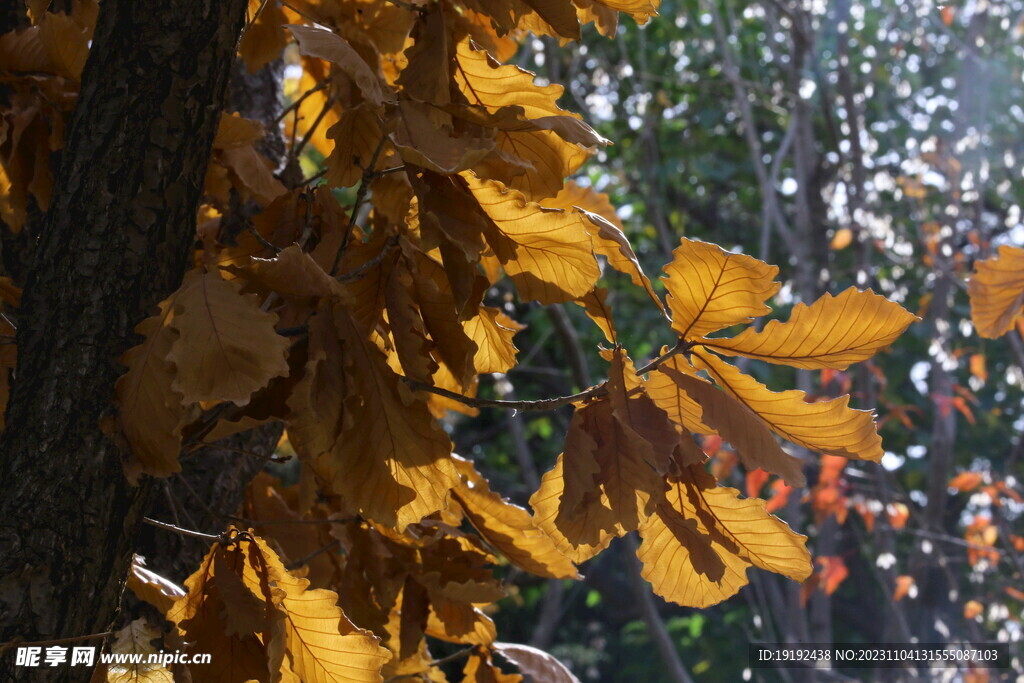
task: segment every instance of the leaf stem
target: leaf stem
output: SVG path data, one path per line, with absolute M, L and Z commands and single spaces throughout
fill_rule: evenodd
M 685 353 L 697 345 L 697 343 L 680 338 L 673 347 L 636 371 L 636 375 L 639 376 L 658 368 L 662 364 L 672 357 L 681 353 Z
M 549 411 L 567 405 L 591 398 L 606 395 L 608 390 L 605 381 L 582 392 L 566 396 L 535 400 L 502 400 L 468 397 L 448 390 L 412 380 L 405 379 L 408 386 L 415 391 L 422 391 L 435 394 L 464 404 L 471 407 L 494 408 L 501 408 L 522 411 Z

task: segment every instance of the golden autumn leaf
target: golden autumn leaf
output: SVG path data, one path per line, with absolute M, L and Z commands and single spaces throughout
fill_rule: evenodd
M 507 556 L 512 563 L 534 574 L 551 578 L 580 578 L 576 569 L 570 561 L 558 551 L 551 538 L 536 526 L 527 511 L 509 502 L 498 494 L 490 490 L 488 483 L 475 469 L 469 461 L 455 456 L 455 462 L 463 478 L 462 483 L 453 490 L 453 494 L 472 524 L 489 543 Z
M 459 43 L 457 55 L 458 67 L 455 79 L 469 103 L 485 107 L 492 114 L 508 107 L 515 107 L 532 126 L 515 125 L 519 130 L 501 131 L 498 136 L 496 153 L 473 169 L 481 176 L 500 181 L 534 201 L 553 196 L 562 188 L 563 178 L 575 172 L 586 159 L 588 152 L 582 145 L 603 144 L 601 138 L 575 114 L 559 108 L 556 103 L 564 90 L 560 85 L 536 86 L 532 74 L 515 66 L 499 64 L 485 52 L 472 47 L 469 40 Z M 527 165 L 510 173 L 507 157 L 521 160 Z M 538 125 L 548 129 L 537 130 Z
M 252 258 L 249 263 L 241 267 L 231 267 L 230 271 L 238 273 L 250 281 L 287 297 L 310 298 L 328 296 L 344 297 L 345 293 L 339 282 L 325 272 L 312 256 L 305 252 L 297 245 L 291 245 L 270 259 Z
M 334 141 L 334 148 L 325 161 L 327 182 L 333 187 L 349 187 L 359 182 L 368 168 L 378 144 L 383 134 L 379 117 L 372 104 L 364 102 L 343 112 L 337 122 L 326 130 L 326 137 Z
M 252 680 L 267 683 L 272 679 L 265 645 L 255 633 L 228 635 L 223 615 L 227 606 L 215 572 L 215 559 L 219 554 L 222 559 L 217 568 L 228 567 L 240 577 L 246 559 L 243 549 L 237 544 L 228 550 L 216 542 L 211 548 L 196 571 L 185 582 L 187 594 L 175 602 L 166 614 L 166 618 L 176 625 L 189 645 L 187 652 L 203 653 L 226 652 L 231 656 L 213 657 L 208 664 L 189 664 L 193 676 L 212 683 L 234 683 Z M 274 612 L 267 610 L 268 629 Z
M 391 656 L 375 636 L 354 627 L 337 605 L 338 595 L 333 591 L 309 588 L 309 581 L 289 573 L 275 553 L 259 537 L 247 543 L 250 560 L 245 569 L 260 567 L 259 574 L 246 572 L 242 576 L 251 591 L 260 590 L 270 580 L 277 608 L 282 617 L 284 658 L 281 664 L 281 680 L 298 683 L 381 683 L 380 669 Z
M 650 374 L 645 384 L 645 389 L 648 395 L 669 417 L 679 427 L 696 434 L 714 435 L 718 432 L 702 420 L 702 408 L 695 400 L 682 390 L 674 378 L 681 374 L 696 376 L 696 371 L 686 359 L 679 354 L 669 358 Z M 668 349 L 662 349 L 663 355 Z
M 712 355 L 694 352 L 696 368 L 706 370 L 715 382 L 762 419 L 776 433 L 793 443 L 815 451 L 854 459 L 880 461 L 884 453 L 871 411 L 854 410 L 849 407 L 849 397 L 845 396 L 827 401 L 807 402 L 805 392 L 794 390 L 774 393 L 751 377 Z
M 625 408 L 618 410 L 610 399 L 599 399 L 579 407 L 574 414 L 566 438 L 562 460 L 565 471 L 565 494 L 560 506 L 557 524 L 562 520 L 576 520 L 589 515 L 591 506 L 599 500 L 602 507 L 607 507 L 613 525 L 605 527 L 621 535 L 636 528 L 640 520 L 660 498 L 664 487 L 658 464 L 669 454 L 655 452 L 655 447 L 629 424 L 630 418 Z
M 673 261 L 664 268 L 666 275 L 663 280 L 668 292 L 668 303 L 673 319 L 673 328 L 681 338 L 700 337 L 731 326 L 748 322 L 771 311 L 765 302 L 779 290 L 781 284 L 773 280 L 778 275 L 778 269 L 746 255 L 728 252 L 715 245 L 700 241 L 683 238 L 680 245 L 673 251 Z
M 600 273 L 590 242 L 579 215 L 557 210 L 546 210 L 536 203 L 527 201 L 523 194 L 493 181 L 481 180 L 470 174 L 464 174 L 472 193 L 491 221 L 484 235 L 524 300 L 537 300 L 544 304 L 560 303 L 582 297 L 594 287 Z
M 809 555 L 804 547 L 806 537 L 796 534 L 783 522 L 765 511 L 765 501 L 758 499 L 741 499 L 735 489 L 718 486 L 700 466 L 685 468 L 679 480 L 672 481 L 663 506 L 640 527 L 642 542 L 637 554 L 643 565 L 642 575 L 651 582 L 655 592 L 668 600 L 687 606 L 706 607 L 731 597 L 747 582 L 746 568 L 754 566 L 803 582 L 812 571 Z
M 800 460 L 784 451 L 779 445 L 768 426 L 757 414 L 738 399 L 720 390 L 710 383 L 692 375 L 662 366 L 661 371 L 668 375 L 682 391 L 701 407 L 701 420 L 710 426 L 736 449 L 744 463 L 750 469 L 760 468 L 780 475 L 792 486 L 803 486 L 805 482 Z
M 518 351 L 513 342 L 513 336 L 524 327 L 496 308 L 481 306 L 473 317 L 462 324 L 466 334 L 478 346 L 473 361 L 475 372 L 479 374 L 494 373 L 505 373 L 516 365 L 516 355 Z
M 606 495 L 600 490 L 591 491 L 585 499 L 581 508 L 574 517 L 568 518 L 560 514 L 561 503 L 565 490 L 565 476 L 563 470 L 563 457 L 561 454 L 552 468 L 543 475 L 540 486 L 530 499 L 530 505 L 535 514 L 534 521 L 554 542 L 559 551 L 578 565 L 595 556 L 610 544 L 611 540 L 619 534 L 614 516 L 610 509 Z
M 547 683 L 579 683 L 579 679 L 554 656 L 542 650 L 531 646 L 511 643 L 496 642 L 491 645 L 492 650 L 500 654 L 518 667 L 523 674 L 530 676 L 532 680 Z
M 203 273 L 194 270 L 188 273 L 174 301 L 174 318 L 170 321 L 178 333 L 166 358 L 176 366 L 173 388 L 181 393 L 186 403 L 219 400 L 245 405 L 254 391 L 266 386 L 271 379 L 288 373 L 287 354 L 289 341 L 275 332 L 276 315 L 261 311 L 258 296 L 240 293 L 238 285 L 224 280 L 214 271 Z
M 1001 245 L 996 256 L 976 263 L 974 276 L 970 278 L 968 285 L 971 307 L 971 318 L 980 336 L 988 338 L 997 338 L 1009 331 L 1020 316 L 1024 307 L 1024 249 L 1007 245 Z
M 206 665 L 190 664 L 194 675 L 205 681 L 286 681 L 318 683 L 381 683 L 380 669 L 390 656 L 375 637 L 354 627 L 337 605 L 338 595 L 329 590 L 309 589 L 309 581 L 288 573 L 275 552 L 259 538 L 237 532 L 229 545 L 213 544 L 200 569 L 185 582 L 190 592 L 173 605 L 166 617 L 180 627 L 191 652 L 221 653 Z
M 382 82 L 380 77 L 349 43 L 346 39 L 334 32 L 326 29 L 292 24 L 287 26 L 297 40 L 301 54 L 326 60 L 336 65 L 349 76 L 360 90 L 365 99 L 376 106 L 380 106 L 393 98 Z
M 458 474 L 450 457 L 451 442 L 424 405 L 388 366 L 383 354 L 358 328 L 345 310 L 335 306 L 333 313 L 336 328 L 346 348 L 346 372 L 350 383 L 347 390 L 345 427 L 330 453 L 322 456 L 318 466 L 351 506 L 369 519 L 401 529 L 445 507 L 449 490 L 459 482 Z
M 556 196 L 542 200 L 541 205 L 548 208 L 573 209 L 580 211 L 585 218 L 584 227 L 593 240 L 595 252 L 606 258 L 611 267 L 629 276 L 633 284 L 644 288 L 650 298 L 660 309 L 664 310 L 664 304 L 654 291 L 650 281 L 644 273 L 637 257 L 625 234 L 624 227 L 609 199 L 608 194 L 597 192 L 592 186 L 582 187 L 572 180 L 568 180 Z
M 116 632 L 109 652 L 115 655 L 142 655 L 140 663 L 113 663 L 108 665 L 106 683 L 173 683 L 174 678 L 171 672 L 162 664 L 148 661 L 148 657 L 159 652 L 152 642 L 163 638 L 160 630 L 150 625 L 145 618 L 138 618 Z
M 898 305 L 870 291 L 860 291 L 852 287 L 835 297 L 827 293 L 811 305 L 796 304 L 788 322 L 770 321 L 761 332 L 749 327 L 734 338 L 703 340 L 704 345 L 720 353 L 742 356 L 803 369 L 845 369 L 851 364 L 866 360 L 898 338 L 908 326 L 918 318 Z
M 132 456 L 126 466 L 126 473 L 133 480 L 142 472 L 155 476 L 167 476 L 180 470 L 178 459 L 181 443 L 181 430 L 185 415 L 181 394 L 174 389 L 175 368 L 168 358 L 179 332 L 171 325 L 175 300 L 173 296 L 160 303 L 160 313 L 144 320 L 135 328 L 135 332 L 144 338 L 142 343 L 128 350 L 119 361 L 129 369 L 118 380 L 115 387 L 120 427 L 131 448 Z

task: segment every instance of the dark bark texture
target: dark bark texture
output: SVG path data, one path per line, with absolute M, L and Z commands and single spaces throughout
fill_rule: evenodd
M 18 365 L 0 450 L 0 478 L 12 493 L 0 500 L 0 640 L 32 641 L 79 636 L 108 630 L 116 612 L 146 491 L 128 486 L 121 472 L 121 453 L 100 428 L 101 418 L 110 414 L 114 382 L 123 370 L 116 359 L 137 341 L 132 328 L 180 284 L 194 239 L 195 214 L 247 0 L 172 0 L 156 3 L 104 0 L 54 189 L 53 203 L 43 222 L 19 312 Z M 90 674 L 83 666 L 37 670 L 14 667 L 10 652 L 0 659 L 0 680 L 87 680 Z

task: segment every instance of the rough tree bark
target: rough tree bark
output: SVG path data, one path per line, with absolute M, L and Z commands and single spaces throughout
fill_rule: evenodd
M 100 419 L 109 414 L 120 354 L 136 342 L 133 327 L 181 282 L 193 241 L 195 216 L 205 170 L 247 4 L 245 0 L 169 0 L 160 4 L 104 0 L 57 178 L 53 203 L 43 223 L 19 313 L 17 372 L 0 449 L 0 478 L 20 482 L 19 493 L 0 502 L 0 641 L 57 639 L 105 631 L 115 616 L 145 491 L 126 484 L 117 447 L 101 430 Z M 87 667 L 67 667 L 45 672 L 13 667 L 13 656 L 0 658 L 0 679 L 88 680 Z

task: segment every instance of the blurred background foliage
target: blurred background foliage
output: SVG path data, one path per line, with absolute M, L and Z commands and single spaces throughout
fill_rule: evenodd
M 807 674 L 746 669 L 748 642 L 1021 641 L 1024 559 L 1021 489 L 1023 346 L 1019 330 L 997 341 L 981 340 L 972 330 L 965 285 L 974 264 L 1003 243 L 1022 244 L 1024 3 L 818 0 L 663 0 L 657 17 L 641 28 L 624 16 L 613 41 L 588 30 L 578 45 L 525 36 L 514 61 L 546 81 L 566 85 L 561 106 L 579 112 L 615 145 L 598 153 L 576 181 L 609 194 L 650 277 L 655 278 L 681 236 L 711 241 L 780 265 L 784 287 L 773 303 L 780 318 L 797 302 L 855 285 L 882 293 L 923 317 L 890 351 L 850 371 L 817 373 L 751 363 L 745 368 L 774 389 L 796 386 L 822 399 L 850 391 L 855 407 L 876 408 L 887 455 L 881 464 L 807 457 L 808 489 L 796 491 L 742 468 L 720 443 L 704 442 L 720 478 L 750 495 L 760 495 L 809 541 L 818 571 L 805 586 L 759 572 L 737 597 L 703 612 L 663 603 L 639 578 L 628 537 L 585 566 L 583 582 L 546 581 L 510 570 L 511 595 L 494 615 L 504 640 L 537 644 L 569 662 L 583 681 L 853 680 L 866 672 Z M 586 388 L 605 372 L 596 350 L 602 336 L 577 306 L 543 308 L 514 304 L 510 292 L 494 291 L 491 299 L 528 327 L 516 336 L 521 362 L 510 374 L 482 382 L 481 396 L 540 398 Z M 477 420 L 450 419 L 457 451 L 474 457 L 502 493 L 522 505 L 559 452 L 570 412 L 513 414 L 485 410 Z M 610 271 L 605 278 L 620 335 L 638 364 L 674 341 L 663 336 L 658 313 L 638 290 Z M 959 680 L 994 680 L 1014 674 L 968 668 L 950 673 Z M 906 679 L 878 670 L 870 680 Z

